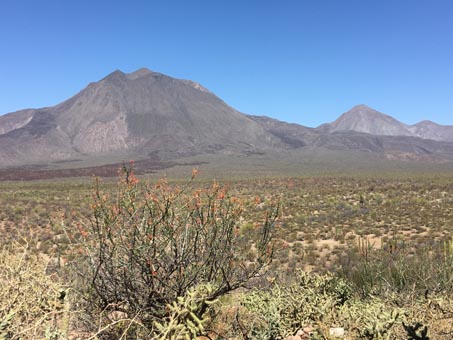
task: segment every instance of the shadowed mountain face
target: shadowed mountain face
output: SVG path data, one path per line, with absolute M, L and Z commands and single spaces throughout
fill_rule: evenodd
M 145 160 L 173 160 L 179 157 L 210 153 L 229 155 L 248 155 L 256 153 L 280 153 L 290 149 L 320 148 L 339 151 L 357 151 L 375 153 L 380 157 L 400 159 L 404 158 L 433 161 L 444 159 L 453 160 L 453 126 L 443 126 L 427 121 L 409 126 L 364 105 L 357 106 L 345 113 L 334 122 L 314 129 L 262 116 L 247 116 L 235 110 L 202 86 L 192 81 L 175 79 L 146 69 L 140 69 L 130 74 L 116 71 L 99 81 L 91 84 L 70 99 L 52 107 L 24 110 L 0 116 L 0 167 L 6 167 L 37 164 L 46 165 L 77 160 L 84 162 L 95 159 L 97 165 L 119 162 L 130 158 Z

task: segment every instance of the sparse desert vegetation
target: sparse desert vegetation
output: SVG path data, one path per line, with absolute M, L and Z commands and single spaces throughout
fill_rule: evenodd
M 0 340 L 453 340 L 453 125 L 452 68 L 453 1 L 85 1 L 39 1 L 2 1 L 0 7 L 0 33 L 3 50 L 0 58 Z
M 453 222 L 453 181 L 450 175 L 376 176 L 340 176 L 276 178 L 257 178 L 229 181 L 219 184 L 210 180 L 166 181 L 135 177 L 126 169 L 120 180 L 106 179 L 95 185 L 94 181 L 84 179 L 25 182 L 2 182 L 0 191 L 2 240 L 0 339 L 191 339 L 334 339 L 336 332 L 346 339 L 451 339 L 453 335 L 453 242 L 451 230 Z

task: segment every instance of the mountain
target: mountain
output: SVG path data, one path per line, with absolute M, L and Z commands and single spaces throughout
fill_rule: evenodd
M 427 139 L 442 141 L 448 141 L 453 142 L 453 126 L 449 126 L 441 125 L 435 123 L 431 121 L 426 120 L 408 127 L 409 131 L 415 136 Z
M 371 153 L 376 155 L 378 160 L 381 157 L 386 159 L 415 160 L 433 162 L 437 162 L 447 160 L 453 160 L 453 143 L 446 141 L 438 141 L 411 136 L 400 135 L 394 136 L 381 134 L 377 135 L 348 129 L 344 131 L 325 131 L 329 128 L 328 123 L 315 129 L 296 124 L 292 124 L 267 117 L 261 116 L 248 116 L 261 124 L 266 131 L 283 140 L 288 145 L 294 148 L 310 148 L 316 150 L 326 149 L 339 152 L 352 151 Z
M 382 113 L 362 104 L 354 107 L 350 110 L 342 114 L 338 119 L 333 122 L 319 126 L 318 130 L 329 133 L 343 131 L 341 132 L 350 131 L 361 132 L 374 135 L 389 136 L 408 136 L 434 140 L 453 142 L 453 126 L 443 126 L 430 121 L 423 121 L 413 125 L 408 125 L 403 123 L 388 115 Z
M 338 119 L 331 123 L 320 127 L 330 132 L 345 131 L 353 131 L 366 133 L 374 135 L 408 136 L 412 135 L 405 124 L 402 123 L 392 117 L 379 112 L 365 105 L 357 105 L 350 110 L 342 114 Z
M 43 171 L 54 168 L 62 170 L 55 176 L 69 176 L 75 173 L 65 170 L 79 168 L 78 174 L 96 173 L 105 174 L 116 168 L 116 163 L 131 159 L 137 160 L 144 171 L 177 165 L 176 160 L 186 156 L 213 154 L 227 157 L 232 156 L 266 155 L 270 157 L 303 157 L 308 153 L 334 154 L 340 160 L 343 154 L 370 155 L 377 161 L 381 159 L 414 160 L 433 162 L 453 161 L 453 126 L 443 126 L 427 121 L 412 125 L 408 125 L 364 105 L 360 105 L 341 115 L 336 121 L 313 128 L 281 121 L 270 117 L 246 115 L 237 111 L 201 85 L 193 81 L 177 79 L 143 68 L 131 73 L 125 73 L 118 70 L 98 81 L 92 83 L 71 98 L 55 106 L 19 111 L 0 116 L 0 168 L 26 166 Z M 10 176 L 6 171 L 2 179 Z M 40 173 L 39 178 L 45 177 L 45 173 Z M 31 178 L 23 173 L 23 178 Z
M 167 159 L 183 156 L 214 152 L 229 153 L 255 153 L 284 144 L 278 139 L 266 132 L 262 126 L 229 106 L 201 85 L 191 81 L 177 79 L 145 69 L 140 69 L 132 73 L 127 74 L 117 70 L 99 81 L 91 84 L 71 98 L 53 107 L 20 111 L 0 117 L 0 164 L 5 165 L 14 165 L 44 163 L 83 158 L 102 155 L 111 161 L 120 160 L 130 155 L 141 158 L 153 157 Z

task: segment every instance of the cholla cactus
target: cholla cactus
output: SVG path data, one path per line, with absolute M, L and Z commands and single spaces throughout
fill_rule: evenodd
M 205 326 L 210 320 L 203 311 L 206 305 L 209 306 L 217 302 L 217 299 L 209 299 L 214 290 L 212 285 L 202 285 L 190 289 L 184 297 L 178 297 L 176 301 L 168 305 L 168 309 L 170 310 L 170 314 L 168 318 L 162 322 L 154 322 L 158 332 L 156 336 L 159 340 L 187 340 L 194 339 L 205 333 Z
M 10 313 L 4 316 L 0 321 L 0 340 L 6 340 L 8 335 L 8 331 L 7 330 L 13 316 L 13 314 L 11 311 Z
M 371 317 L 364 325 L 364 333 L 367 338 L 372 339 L 390 339 L 389 331 L 399 319 L 399 314 L 395 309 L 389 312 L 380 310 L 382 311 L 377 312 L 380 314 L 372 315 Z
M 277 284 L 268 291 L 253 290 L 243 296 L 242 304 L 248 312 L 252 314 L 250 318 L 254 320 L 250 327 L 251 336 L 255 339 L 274 339 L 280 337 L 285 338 L 308 326 L 314 326 L 319 323 L 326 322 L 333 317 L 337 309 L 341 309 L 343 304 L 347 302 L 351 295 L 350 289 L 344 281 L 331 275 L 322 275 L 298 271 L 296 280 L 288 286 Z
M 346 320 L 349 320 L 350 324 L 350 328 L 355 328 L 360 337 L 360 338 L 374 340 L 388 340 L 394 338 L 393 329 L 396 323 L 400 321 L 401 312 L 397 309 L 393 309 L 389 311 L 387 306 L 379 300 L 370 300 L 366 301 L 358 301 L 351 304 L 346 311 L 347 315 Z
M 395 339 L 397 330 L 396 324 L 401 321 L 405 310 L 398 308 L 394 308 L 378 298 L 371 298 L 364 300 L 353 294 L 348 283 L 329 274 L 322 275 L 314 273 L 299 272 L 296 280 L 289 285 L 283 285 L 277 284 L 268 291 L 255 290 L 244 295 L 242 303 L 249 315 L 244 313 L 245 321 L 254 320 L 248 324 L 250 338 L 264 340 L 288 337 L 307 327 L 312 328 L 313 333 L 309 339 L 330 338 L 328 331 L 330 327 L 341 327 L 345 329 L 351 339 L 387 340 Z

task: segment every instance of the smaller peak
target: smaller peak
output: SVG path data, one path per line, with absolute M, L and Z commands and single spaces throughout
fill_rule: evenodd
M 114 80 L 124 78 L 125 74 L 125 73 L 118 69 L 117 69 L 102 79 L 103 80 Z
M 118 75 L 125 75 L 125 73 L 118 69 L 114 71 L 110 74 L 107 76 Z
M 414 125 L 418 126 L 422 126 L 435 125 L 440 125 L 430 120 L 424 120 L 422 121 L 421 121 Z
M 393 117 L 391 117 L 368 106 L 364 104 L 360 104 L 353 107 L 348 111 L 344 112 L 335 122 L 349 121 L 347 120 L 357 121 L 361 120 L 362 121 L 370 121 L 378 119 L 382 120 L 383 119 L 385 120 Z
M 384 115 L 384 114 L 364 104 L 360 104 L 353 107 L 343 115 L 350 116 L 355 116 L 357 115 L 365 117 L 372 116 L 379 116 Z
M 364 104 L 360 104 L 355 106 L 351 109 L 351 111 L 354 110 L 373 110 L 372 108 Z
M 140 68 L 135 71 L 128 74 L 127 73 L 127 78 L 133 80 L 155 73 L 147 68 L 143 67 L 144 68 Z
M 149 69 L 145 67 L 142 67 L 133 72 L 134 73 L 151 73 L 153 72 Z

